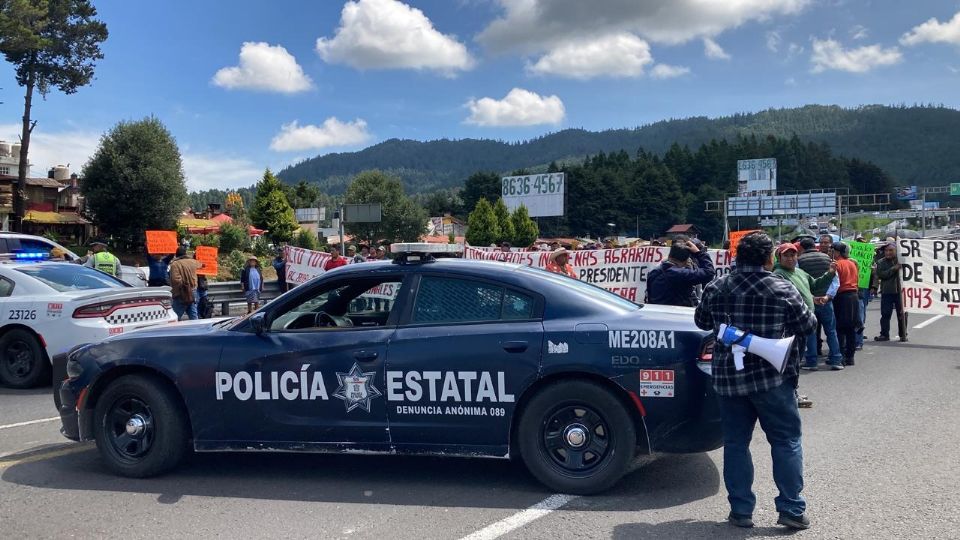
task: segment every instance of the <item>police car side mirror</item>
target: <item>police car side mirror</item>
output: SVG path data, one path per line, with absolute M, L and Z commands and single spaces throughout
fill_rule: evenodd
M 262 335 L 267 331 L 266 320 L 264 312 L 258 312 L 253 314 L 250 318 L 250 322 L 252 327 L 254 331 L 257 335 Z

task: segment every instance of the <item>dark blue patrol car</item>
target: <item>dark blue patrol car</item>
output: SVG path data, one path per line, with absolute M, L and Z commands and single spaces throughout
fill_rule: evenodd
M 424 454 L 518 458 L 542 483 L 559 492 L 587 494 L 605 490 L 618 481 L 640 453 L 706 452 L 722 445 L 719 415 L 709 376 L 713 337 L 694 326 L 691 309 L 634 304 L 592 285 L 541 270 L 501 263 L 402 255 L 396 261 L 349 265 L 329 272 L 281 296 L 245 318 L 150 328 L 77 348 L 58 359 L 66 374 L 58 394 L 63 435 L 74 440 L 95 440 L 105 463 L 121 476 L 146 477 L 173 469 L 188 451 L 278 451 Z

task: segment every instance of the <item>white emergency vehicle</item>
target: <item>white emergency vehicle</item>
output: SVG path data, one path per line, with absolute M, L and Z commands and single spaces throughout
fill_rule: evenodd
M 5 256 L 0 262 L 0 384 L 20 389 L 50 383 L 52 356 L 66 351 L 79 344 L 99 342 L 111 336 L 129 332 L 143 327 L 176 321 L 176 317 L 171 308 L 171 294 L 167 288 L 133 287 L 104 273 L 80 265 L 62 262 L 36 262 L 37 253 L 22 253 Z

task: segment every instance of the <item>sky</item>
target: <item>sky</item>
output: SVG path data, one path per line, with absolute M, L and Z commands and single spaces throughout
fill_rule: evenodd
M 101 135 L 120 122 L 155 116 L 165 124 L 180 146 L 188 189 L 233 188 L 254 184 L 268 167 L 274 170 L 316 155 L 355 151 L 391 138 L 420 140 L 474 138 L 520 141 L 568 128 L 595 130 L 638 127 L 662 119 L 725 115 L 817 103 L 842 105 L 935 103 L 960 108 L 960 0 L 613 0 L 361 0 L 189 1 L 140 2 L 93 0 L 109 32 L 93 83 L 68 96 L 52 90 L 45 99 L 35 99 L 32 114 L 37 123 L 31 148 L 32 176 L 43 176 L 50 166 L 66 163 L 77 172 L 96 149 Z M 0 140 L 18 140 L 24 90 L 16 85 L 12 67 L 0 59 Z

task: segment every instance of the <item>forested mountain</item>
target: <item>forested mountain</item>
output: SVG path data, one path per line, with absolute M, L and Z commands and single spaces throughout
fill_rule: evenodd
M 761 140 L 769 136 L 790 139 L 795 135 L 803 142 L 827 143 L 834 155 L 872 162 L 882 168 L 899 184 L 939 185 L 960 179 L 960 111 L 940 106 L 866 106 L 850 109 L 833 106 L 812 105 L 793 109 L 775 109 L 712 119 L 704 117 L 665 120 L 633 129 L 618 129 L 596 132 L 579 129 L 569 129 L 520 143 L 476 139 L 421 141 L 391 139 L 357 152 L 330 154 L 306 160 L 282 170 L 277 176 L 289 184 L 301 180 L 316 182 L 328 193 L 342 193 L 352 176 L 363 170 L 378 168 L 399 176 L 410 193 L 419 193 L 462 185 L 471 174 L 478 171 L 508 172 L 518 169 L 543 170 L 550 162 L 578 162 L 588 155 L 626 151 L 632 155 L 639 149 L 662 155 L 675 143 L 695 149 L 712 141 L 733 141 L 754 136 Z M 745 155 L 740 158 L 767 157 L 756 155 Z

